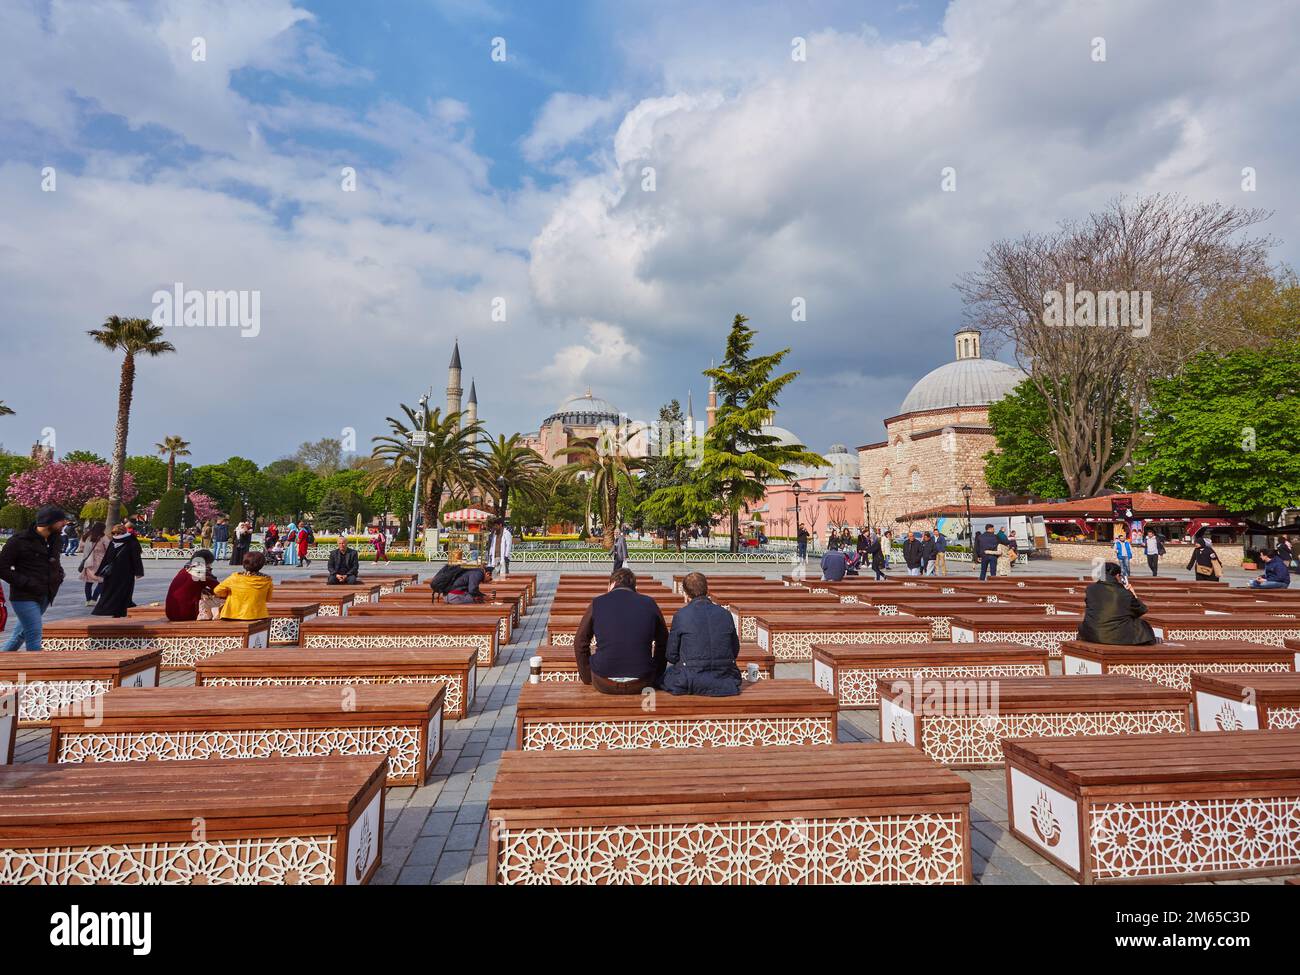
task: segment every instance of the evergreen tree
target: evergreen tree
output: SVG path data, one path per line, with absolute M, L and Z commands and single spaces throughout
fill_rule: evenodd
M 791 349 L 760 356 L 751 356 L 755 332 L 746 326 L 747 318 L 737 313 L 729 335 L 722 364 L 703 373 L 714 380 L 719 401 L 713 426 L 706 432 L 703 455 L 695 485 L 697 505 L 705 498 L 718 498 L 730 519 L 730 552 L 739 550 L 739 517 L 742 507 L 764 499 L 767 481 L 791 481 L 791 466 L 825 466 L 824 458 L 807 450 L 802 444 L 784 445 L 777 437 L 762 433 L 762 426 L 771 422 L 781 392 L 799 373 L 795 371 L 772 375 Z
M 346 503 L 340 492 L 336 490 L 327 492 L 316 512 L 315 521 L 321 530 L 332 532 L 346 530 L 348 519 L 348 512 Z
M 158 503 L 152 519 L 153 524 L 164 531 L 177 532 L 182 526 L 182 514 L 185 528 L 194 528 L 196 524 L 194 508 L 181 488 L 173 488 L 164 492 Z

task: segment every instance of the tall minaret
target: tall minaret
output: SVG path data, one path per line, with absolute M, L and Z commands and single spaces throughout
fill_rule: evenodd
M 449 365 L 449 376 L 446 391 L 446 410 L 448 416 L 461 410 L 461 397 L 463 391 L 461 385 L 461 374 L 462 368 L 457 339 L 454 345 L 453 353 Z
M 710 377 L 706 413 L 706 430 L 711 429 L 715 422 L 717 403 L 715 384 L 713 377 Z M 714 363 L 711 359 L 710 369 L 714 368 Z
M 468 423 L 472 424 L 478 420 L 478 411 L 476 389 L 474 381 L 472 377 L 466 410 Z
M 695 430 L 695 424 L 693 410 L 693 396 L 692 391 L 688 390 L 688 400 L 683 439 L 689 441 L 694 438 Z

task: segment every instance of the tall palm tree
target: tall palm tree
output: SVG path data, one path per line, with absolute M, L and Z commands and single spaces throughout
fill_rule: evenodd
M 529 501 L 540 501 L 546 494 L 546 478 L 552 469 L 536 451 L 521 444 L 521 434 L 515 433 L 508 438 L 501 434 L 494 440 L 487 438 L 482 460 L 482 490 L 493 499 L 497 515 L 502 516 L 507 512 L 511 494 Z
M 569 462 L 558 471 L 563 479 L 588 481 L 588 510 L 594 500 L 598 502 L 602 525 L 602 537 L 604 548 L 612 548 L 618 513 L 620 479 L 630 477 L 643 466 L 643 460 L 629 456 L 624 450 L 611 443 L 609 438 L 599 436 L 580 439 L 555 451 L 554 457 L 567 457 Z
M 168 461 L 166 485 L 166 491 L 170 491 L 173 486 L 176 456 L 191 456 L 190 443 L 175 435 L 169 435 L 160 443 L 154 444 L 157 453 L 168 457 Z
M 380 488 L 399 487 L 409 491 L 414 489 L 417 473 L 418 450 L 410 443 L 410 433 L 424 429 L 427 438 L 420 463 L 420 500 L 426 531 L 436 530 L 443 494 L 448 491 L 468 495 L 482 483 L 481 457 L 477 445 L 484 430 L 479 422 L 462 424 L 464 412 L 451 412 L 444 419 L 438 409 L 429 410 L 427 404 L 417 408 L 401 404 L 405 419 L 387 417 L 391 434 L 374 437 L 371 458 L 374 468 L 367 479 L 367 492 L 372 493 Z
M 0 416 L 7 415 L 13 415 L 14 411 L 10 408 L 2 401 L 0 401 Z
M 88 330 L 87 334 L 98 344 L 111 351 L 124 353 L 120 374 L 118 408 L 105 524 L 112 526 L 118 518 L 121 506 L 125 457 L 134 384 L 136 355 L 146 355 L 152 357 L 176 351 L 171 343 L 162 339 L 163 328 L 146 319 L 124 319 L 117 316 L 109 316 L 101 328 Z

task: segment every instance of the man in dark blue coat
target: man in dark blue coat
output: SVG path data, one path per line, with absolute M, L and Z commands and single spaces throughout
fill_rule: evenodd
M 663 690 L 675 695 L 732 696 L 740 693 L 742 679 L 735 662 L 740 648 L 732 613 L 708 599 L 708 585 L 706 576 L 694 571 L 683 579 L 683 589 L 688 600 L 685 606 L 675 613 L 667 644 L 667 661 L 669 665 L 662 682 Z
M 627 568 L 620 568 L 611 573 L 609 591 L 594 599 L 580 622 L 575 638 L 575 659 L 581 681 L 606 694 L 638 694 L 657 685 L 665 667 L 665 647 L 669 634 L 662 614 L 655 599 L 635 592 L 635 574 Z

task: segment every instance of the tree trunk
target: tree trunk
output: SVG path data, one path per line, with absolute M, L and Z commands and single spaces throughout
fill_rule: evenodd
M 129 426 L 129 416 L 133 395 L 134 369 L 134 354 L 127 351 L 123 360 L 120 377 L 118 410 L 116 424 L 114 448 L 111 467 L 109 491 L 105 527 L 110 530 L 117 523 L 122 501 L 124 474 L 124 465 Z
M 614 544 L 614 539 L 618 506 L 618 489 L 616 484 L 612 484 L 606 491 L 606 515 L 603 528 L 603 544 L 606 550 L 611 550 Z
M 166 491 L 169 492 L 173 489 L 175 460 L 176 454 L 173 452 L 169 454 L 166 484 Z
M 739 552 L 739 511 L 737 509 L 730 512 L 730 551 L 733 555 Z

